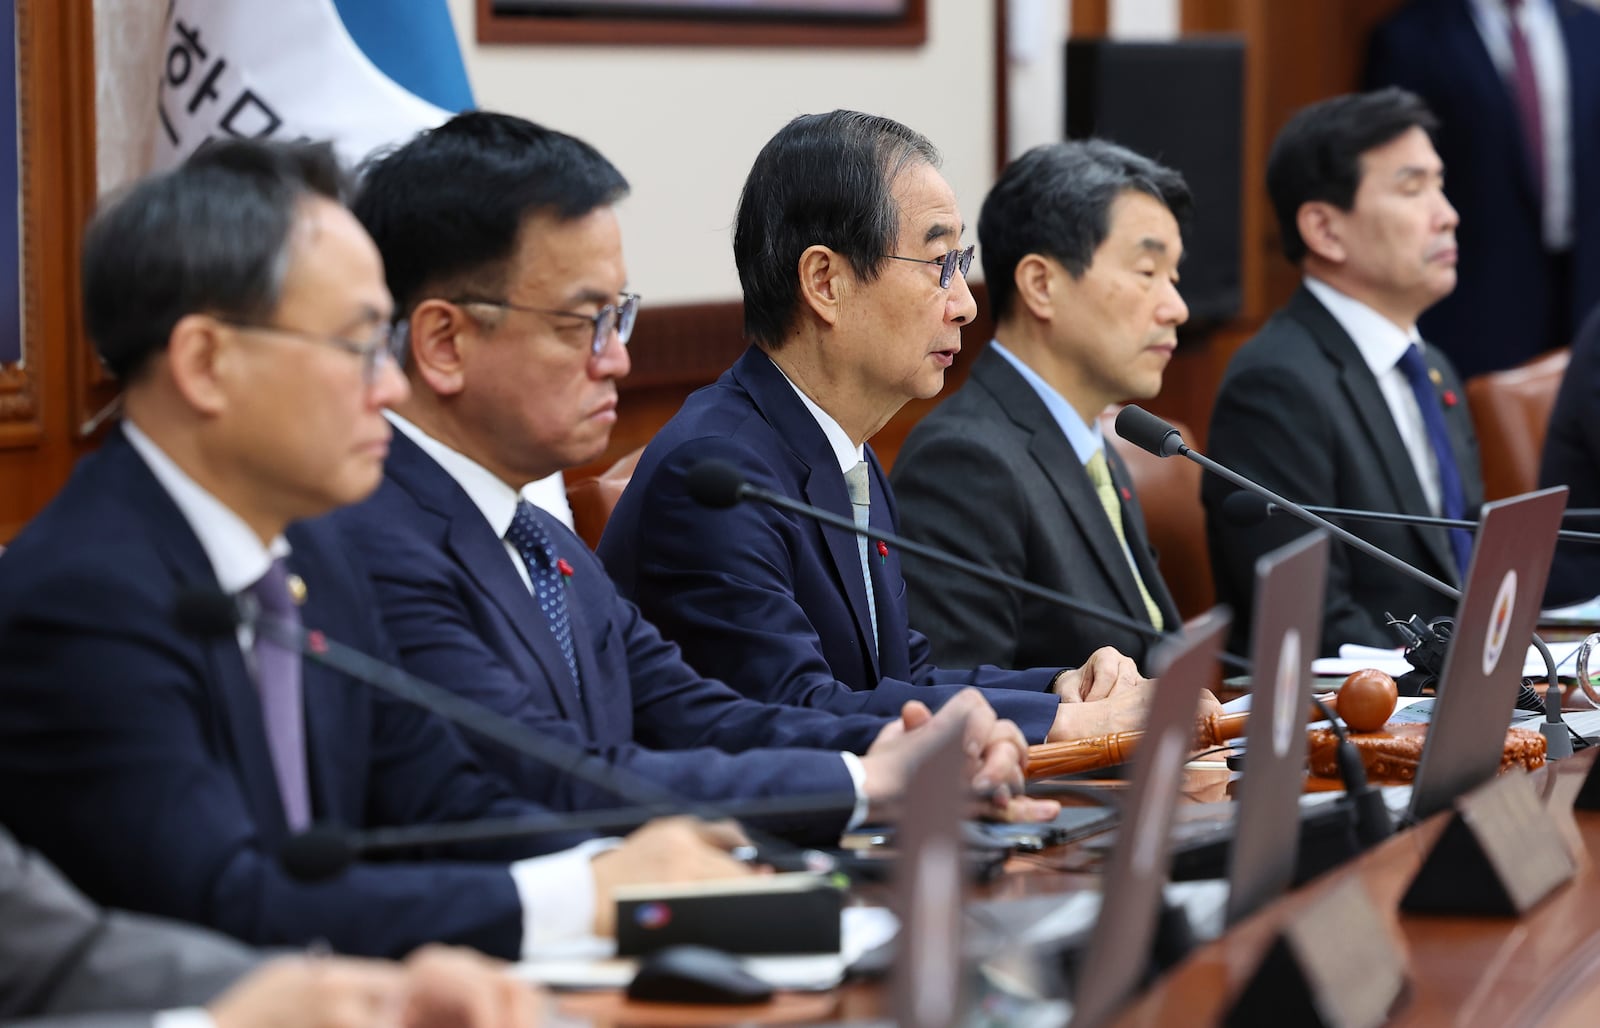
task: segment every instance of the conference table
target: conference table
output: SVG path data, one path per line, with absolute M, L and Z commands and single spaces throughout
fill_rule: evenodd
M 1129 1027 L 1218 1024 L 1282 927 L 1331 891 L 1358 883 L 1378 911 L 1403 961 L 1407 987 L 1387 1023 L 1395 1025 L 1593 1025 L 1600 1021 L 1600 875 L 1590 854 L 1600 853 L 1600 812 L 1571 812 L 1571 804 L 1600 750 L 1595 747 L 1535 772 L 1531 778 L 1558 821 L 1578 868 L 1576 876 L 1521 918 L 1401 915 L 1397 904 L 1450 818 L 1447 812 L 1401 832 L 1346 865 L 1280 898 L 1214 941 L 1197 947 L 1184 961 L 1131 1002 L 1113 1023 Z M 888 1019 L 888 987 L 882 981 L 857 981 L 825 994 L 783 994 L 771 1007 L 667 1007 L 627 1002 L 619 993 L 555 995 L 549 1003 L 555 1023 L 606 1025 L 703 1025 L 844 1022 Z M 1099 885 L 1081 843 L 1013 858 L 999 878 L 979 889 L 978 896 L 1006 898 L 1062 894 Z M 1194 772 L 1186 782 L 1186 793 L 1197 800 L 1215 798 L 1217 774 Z M 1328 939 L 1329 955 L 1340 945 L 1361 945 L 1363 940 Z

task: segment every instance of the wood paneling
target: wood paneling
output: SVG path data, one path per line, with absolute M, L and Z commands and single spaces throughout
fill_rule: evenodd
M 82 371 L 87 354 L 78 307 L 78 239 L 94 199 L 93 68 L 92 8 L 89 0 L 17 0 L 23 245 L 24 367 L 0 369 L 0 542 L 9 540 L 64 482 L 80 449 L 73 414 L 92 400 L 78 389 L 88 381 Z
M 926 0 L 910 0 L 905 15 L 892 21 L 851 24 L 841 19 L 782 22 L 749 18 L 631 18 L 596 16 L 550 16 L 496 12 L 493 0 L 478 0 L 476 11 L 476 37 L 479 43 L 538 44 L 778 46 L 786 47 L 893 46 L 919 46 L 926 42 Z

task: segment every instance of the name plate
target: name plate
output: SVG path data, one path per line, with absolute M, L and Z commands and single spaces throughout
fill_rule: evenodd
M 1405 960 L 1389 928 L 1358 879 L 1349 876 L 1297 913 L 1284 925 L 1223 1021 L 1231 1028 L 1250 1028 L 1293 1024 L 1330 1028 L 1375 1028 L 1388 1020 L 1406 989 Z
M 1448 825 L 1428 855 L 1400 903 L 1403 911 L 1446 915 L 1521 916 L 1576 874 L 1576 866 L 1558 827 L 1526 773 L 1504 774 L 1457 799 Z

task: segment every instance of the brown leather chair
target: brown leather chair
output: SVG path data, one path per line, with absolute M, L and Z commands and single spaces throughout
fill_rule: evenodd
M 1183 618 L 1191 618 L 1209 609 L 1215 601 L 1205 529 L 1205 518 L 1200 499 L 1201 467 L 1180 457 L 1159 458 L 1121 439 L 1114 430 L 1114 417 L 1120 408 L 1114 407 L 1101 414 L 1100 423 L 1107 442 L 1127 466 L 1144 513 L 1149 538 L 1158 555 L 1161 573 Z M 1167 419 L 1186 439 L 1193 437 L 1185 424 Z
M 1541 455 L 1555 398 L 1569 361 L 1570 349 L 1564 348 L 1546 354 L 1517 367 L 1476 376 L 1466 383 L 1467 399 L 1479 441 L 1486 500 L 1496 500 L 1536 489 Z
M 626 454 L 599 476 L 582 480 L 567 486 L 567 496 L 573 515 L 575 531 L 592 549 L 596 547 L 611 514 L 630 480 L 642 453 L 643 446 Z

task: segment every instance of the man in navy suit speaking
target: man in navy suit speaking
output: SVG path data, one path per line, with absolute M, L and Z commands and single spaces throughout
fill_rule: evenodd
M 843 712 L 891 711 L 912 697 L 936 702 L 954 688 L 979 686 L 998 713 L 1017 722 L 1031 743 L 1134 728 L 1142 723 L 1147 686 L 1131 660 L 1109 647 L 1094 652 L 1082 668 L 946 670 L 931 665 L 927 639 L 909 628 L 898 551 L 757 503 L 707 511 L 689 495 L 687 471 L 708 458 L 733 463 L 751 483 L 882 529 L 895 528 L 894 498 L 882 468 L 866 443 L 909 399 L 937 395 L 977 307 L 964 279 L 973 255 L 953 191 L 937 170 L 939 153 L 927 139 L 890 119 L 849 111 L 797 117 L 764 146 L 747 178 L 736 218 L 734 252 L 743 291 L 748 351 L 716 383 L 694 394 L 647 448 L 602 538 L 600 554 L 619 585 L 703 673 L 719 676 L 752 697 Z
M 0 820 L 101 903 L 203 923 L 260 945 L 326 943 L 353 954 L 398 955 L 431 940 L 453 941 L 512 958 L 545 940 L 609 929 L 611 889 L 626 882 L 728 877 L 744 871 L 725 851 L 736 831 L 677 820 L 646 827 L 619 846 L 555 835 L 461 848 L 436 861 L 358 863 L 331 880 L 308 885 L 285 874 L 276 856 L 287 839 L 316 820 L 382 826 L 547 814 L 479 767 L 449 725 L 317 664 L 252 626 L 203 635 L 180 625 L 174 611 L 193 593 L 246 595 L 280 621 L 298 622 L 381 657 L 392 655 L 366 577 L 326 522 L 302 520 L 364 497 L 378 484 L 391 432 L 380 411 L 408 391 L 389 355 L 390 300 L 375 246 L 340 201 L 340 173 L 328 147 L 229 141 L 204 148 L 176 171 L 146 180 L 103 211 L 86 232 L 83 275 L 87 329 L 107 367 L 124 383 L 124 421 L 0 559 Z

